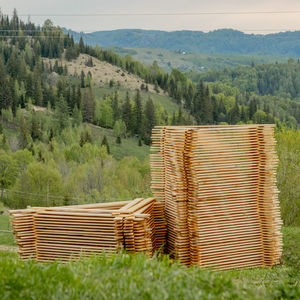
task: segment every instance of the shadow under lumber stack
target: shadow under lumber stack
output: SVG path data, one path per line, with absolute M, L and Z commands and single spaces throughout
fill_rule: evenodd
M 14 210 L 10 211 L 11 223 L 15 234 L 15 238 L 19 248 L 19 254 L 23 259 L 33 258 L 39 261 L 67 260 L 82 256 L 90 255 L 91 253 L 114 252 L 123 249 L 127 251 L 142 252 L 152 255 L 155 250 L 159 250 L 165 240 L 166 229 L 164 220 L 156 215 L 163 216 L 163 206 L 153 198 L 145 199 L 141 198 L 130 201 L 59 207 L 40 207 L 21 210 Z
M 152 183 L 152 190 L 155 196 L 164 206 L 167 225 L 167 251 L 186 265 L 196 264 L 201 266 L 222 269 L 262 266 L 270 266 L 279 263 L 282 250 L 281 222 L 276 184 L 276 177 L 277 159 L 275 151 L 274 129 L 272 125 L 245 125 L 223 126 L 197 126 L 185 127 L 177 126 L 157 127 L 153 128 L 151 161 Z

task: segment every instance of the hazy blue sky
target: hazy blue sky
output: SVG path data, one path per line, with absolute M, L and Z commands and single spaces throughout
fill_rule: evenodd
M 20 15 L 25 15 L 23 18 L 27 19 L 27 15 L 31 15 L 31 20 L 41 25 L 46 18 L 52 19 L 56 25 L 63 26 L 78 31 L 89 31 L 106 30 L 122 28 L 133 28 L 170 30 L 183 30 L 181 29 L 207 31 L 220 28 L 233 28 L 248 32 L 261 33 L 265 33 L 289 30 L 300 30 L 300 13 L 290 14 L 255 14 L 219 15 L 177 16 L 53 16 L 56 14 L 86 14 L 109 13 L 179 13 L 212 12 L 230 12 L 295 11 L 300 12 L 300 0 L 287 0 L 283 1 L 273 0 L 238 0 L 204 0 L 149 0 L 147 1 L 139 0 L 31 0 L 0 0 L 0 6 L 3 13 L 7 14 L 12 12 L 15 7 Z M 34 16 L 35 14 L 48 16 Z

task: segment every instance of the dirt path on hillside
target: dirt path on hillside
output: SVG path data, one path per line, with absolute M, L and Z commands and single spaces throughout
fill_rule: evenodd
M 6 251 L 13 252 L 17 252 L 17 250 L 18 248 L 14 246 L 2 245 L 0 245 L 0 251 Z

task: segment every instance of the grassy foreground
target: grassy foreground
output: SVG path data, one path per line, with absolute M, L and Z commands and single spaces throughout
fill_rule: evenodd
M 12 234 L 10 233 L 4 232 L 0 232 L 0 245 L 6 245 L 10 246 L 15 245 L 14 239 Z M 6 215 L 0 215 L 0 230 L 7 230 L 7 231 L 11 230 L 9 222 L 9 216 L 5 214 Z
M 92 257 L 65 264 L 59 263 L 37 263 L 33 261 L 21 261 L 15 253 L 0 252 L 0 299 L 300 299 L 300 228 L 296 227 L 284 228 L 284 265 L 275 267 L 271 269 L 262 269 L 258 268 L 252 269 L 215 272 L 203 270 L 197 267 L 187 268 L 169 260 L 167 256 L 149 259 L 144 255 L 135 255 L 121 254 L 110 257 L 104 255 Z

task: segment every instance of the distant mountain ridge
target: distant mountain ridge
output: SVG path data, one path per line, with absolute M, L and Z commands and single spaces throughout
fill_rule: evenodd
M 131 48 L 159 48 L 171 50 L 176 50 L 181 49 L 186 51 L 213 54 L 245 54 L 268 55 L 275 55 L 295 57 L 300 57 L 300 31 L 292 31 L 262 35 L 264 34 L 248 34 L 232 29 L 222 29 L 211 31 L 207 33 L 200 31 L 176 31 L 170 32 L 154 30 L 128 29 L 122 29 L 107 31 L 100 31 L 89 33 L 80 33 L 70 30 L 64 29 L 64 32 L 68 33 L 74 37 L 75 41 L 79 41 L 81 35 L 85 43 L 92 45 L 128 47 Z

